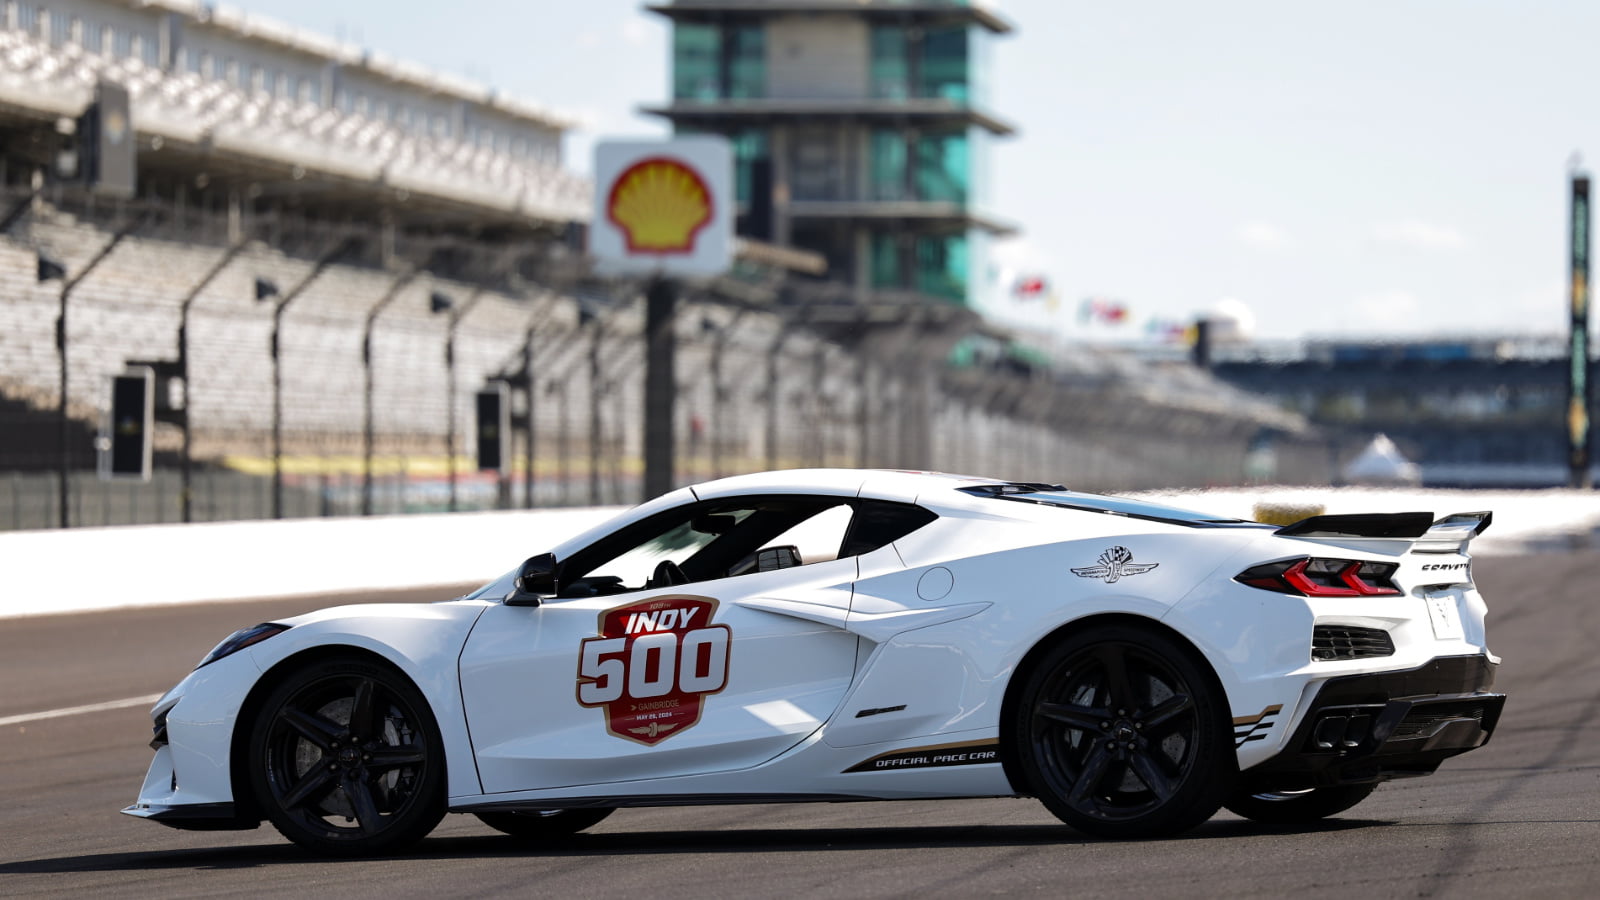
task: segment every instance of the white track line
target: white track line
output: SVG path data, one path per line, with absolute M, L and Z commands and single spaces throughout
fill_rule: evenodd
M 143 696 L 105 702 L 17 715 L 0 718 L 0 727 L 4 727 L 42 720 L 118 709 L 142 705 L 153 705 L 163 694 L 152 694 Z

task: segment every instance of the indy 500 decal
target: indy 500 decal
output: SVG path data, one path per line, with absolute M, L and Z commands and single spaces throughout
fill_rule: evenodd
M 721 691 L 726 686 L 732 629 L 725 625 L 710 625 L 718 602 L 705 596 L 658 597 L 605 611 L 599 616 L 599 636 L 581 641 L 576 698 L 581 706 L 603 708 L 609 734 L 651 746 L 687 730 L 700 720 L 705 696 Z

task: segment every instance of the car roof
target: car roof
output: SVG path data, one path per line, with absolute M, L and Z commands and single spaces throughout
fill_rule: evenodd
M 651 499 L 570 537 L 552 549 L 562 558 L 627 524 L 690 502 L 763 494 L 808 494 L 867 498 L 911 503 L 943 494 L 946 504 L 966 505 L 982 502 L 956 491 L 958 487 L 981 484 L 1005 484 L 1003 480 L 932 472 L 829 468 L 782 470 L 738 475 L 681 488 Z
M 868 469 L 812 468 L 773 471 L 734 476 L 694 485 L 691 489 L 700 500 L 759 493 L 808 493 L 863 497 L 913 502 L 920 496 L 932 492 L 941 492 L 968 485 L 1006 483 L 999 479 L 924 471 Z

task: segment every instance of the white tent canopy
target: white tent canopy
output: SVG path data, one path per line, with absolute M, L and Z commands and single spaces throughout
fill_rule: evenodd
M 1344 480 L 1353 484 L 1417 485 L 1421 482 L 1419 466 L 1406 458 L 1386 435 L 1378 433 L 1360 454 L 1347 464 L 1343 471 Z

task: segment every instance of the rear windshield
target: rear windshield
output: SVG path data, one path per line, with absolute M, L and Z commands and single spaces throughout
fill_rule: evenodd
M 996 485 L 991 484 L 959 488 L 963 492 L 977 496 L 988 496 L 996 499 L 1036 504 L 1197 527 L 1232 526 L 1253 526 L 1257 523 L 1127 498 L 1071 491 L 1057 485 L 1014 484 Z

